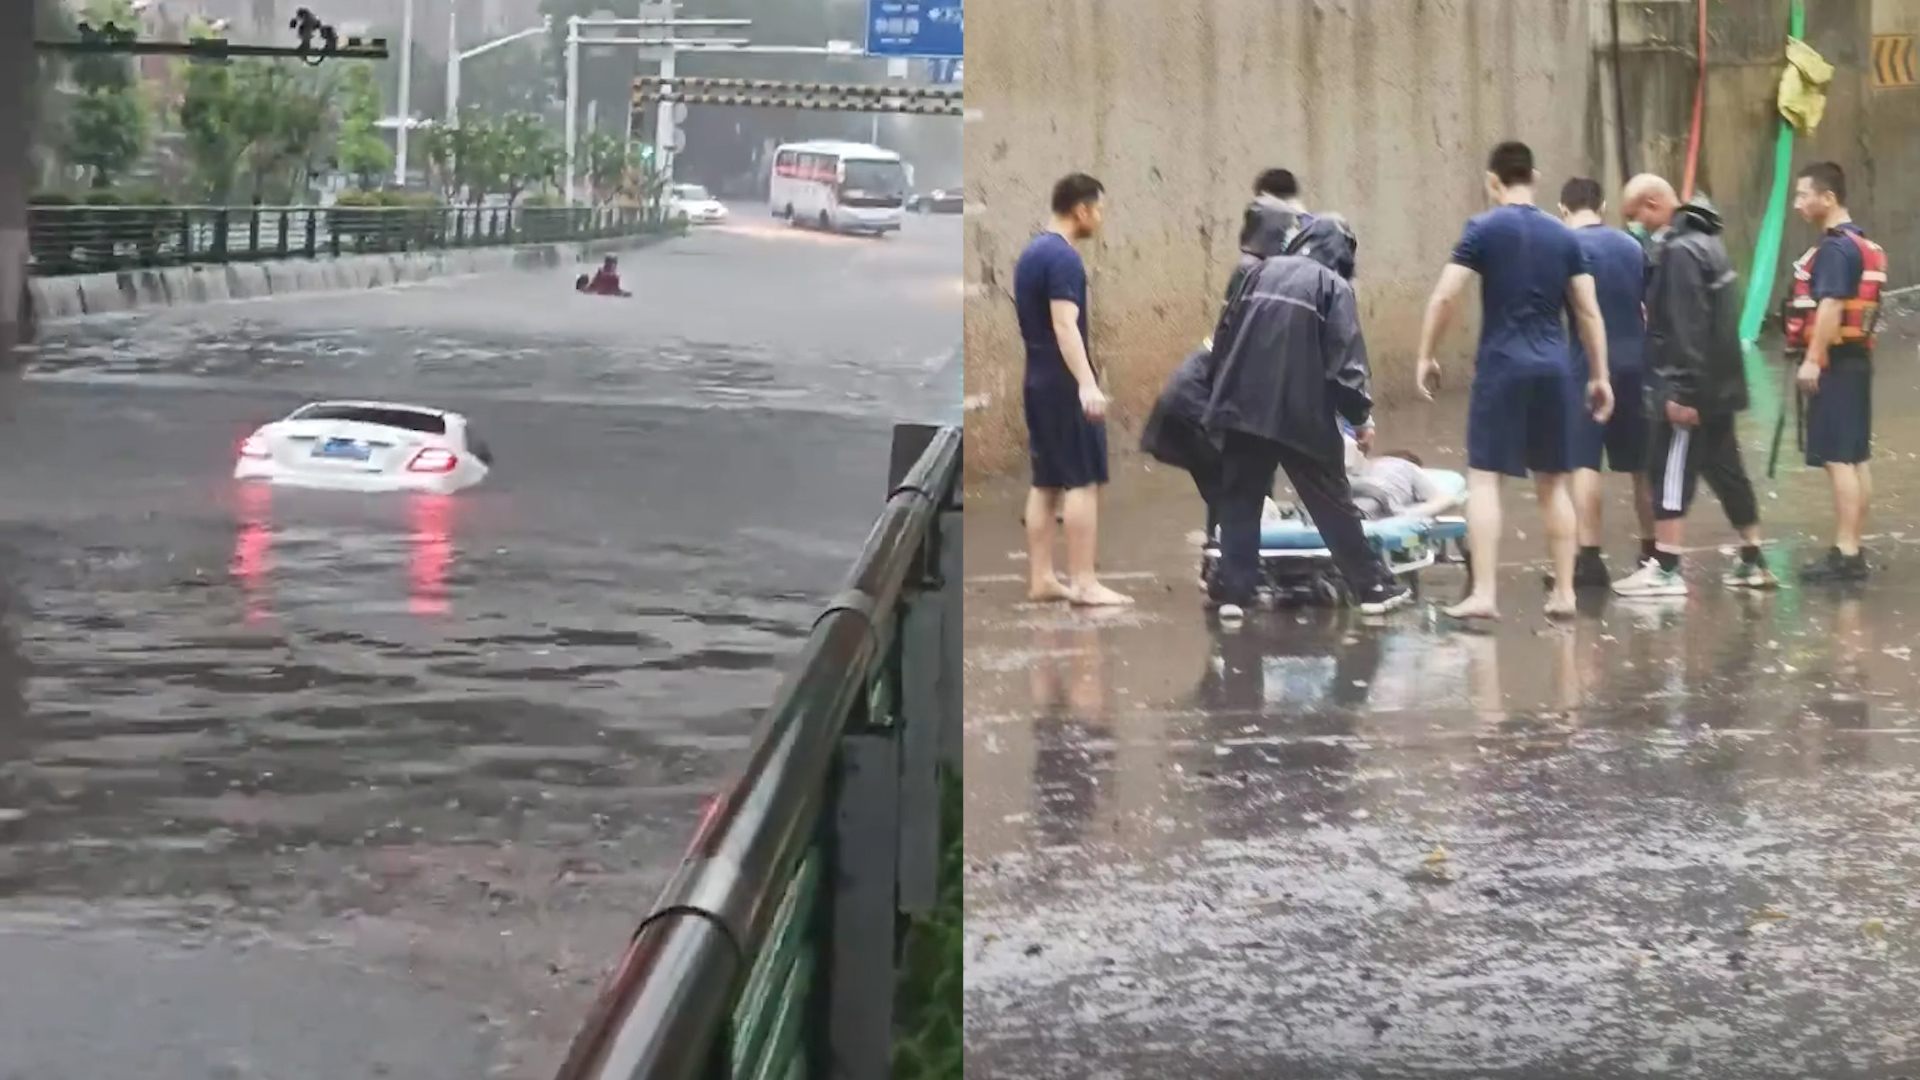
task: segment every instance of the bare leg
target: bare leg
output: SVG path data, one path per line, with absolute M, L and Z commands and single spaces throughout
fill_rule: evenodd
M 1638 539 L 1656 538 L 1651 485 L 1646 470 L 1636 470 L 1632 475 L 1632 486 L 1636 515 L 1639 528 Z
M 1577 523 L 1578 547 L 1598 547 L 1602 545 L 1602 475 L 1596 470 L 1582 468 L 1571 473 L 1571 492 Z
M 1864 529 L 1868 520 L 1872 494 L 1872 487 L 1870 469 L 1868 462 L 1861 462 L 1855 468 L 1858 478 L 1859 496 L 1856 528 L 1861 539 L 1864 535 Z
M 1483 470 L 1469 470 L 1466 516 L 1470 546 L 1469 558 L 1473 581 L 1472 590 L 1463 601 L 1445 610 L 1445 614 L 1458 619 L 1497 619 L 1497 578 L 1499 545 L 1503 526 L 1501 502 L 1501 474 Z
M 1069 599 L 1069 589 L 1058 580 L 1054 570 L 1053 551 L 1057 531 L 1056 518 L 1061 502 L 1061 492 L 1054 489 L 1032 488 L 1027 499 L 1025 517 L 1029 567 L 1029 600 L 1052 601 Z
M 1104 586 L 1097 579 L 1096 563 L 1098 532 L 1098 509 L 1099 487 L 1088 486 L 1067 491 L 1064 496 L 1064 516 L 1069 578 L 1069 600 L 1078 606 L 1113 606 L 1131 603 L 1131 598 Z
M 1536 491 L 1545 527 L 1548 552 L 1554 571 L 1554 585 L 1544 611 L 1550 618 L 1571 615 L 1575 610 L 1575 596 L 1573 588 L 1573 574 L 1576 555 L 1576 519 L 1568 473 L 1543 473 L 1535 475 Z
M 1849 464 L 1828 464 L 1826 468 L 1832 485 L 1836 522 L 1834 546 L 1844 555 L 1851 556 L 1859 553 L 1865 514 L 1864 490 L 1860 466 Z

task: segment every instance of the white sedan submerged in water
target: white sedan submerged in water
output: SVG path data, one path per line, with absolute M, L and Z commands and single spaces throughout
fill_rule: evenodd
M 304 405 L 283 419 L 262 426 L 242 441 L 233 477 L 239 480 L 261 480 L 288 486 L 364 492 L 404 491 L 449 494 L 479 483 L 488 473 L 493 458 L 486 446 L 471 434 L 467 419 L 460 414 L 413 405 L 359 401 L 325 401 Z

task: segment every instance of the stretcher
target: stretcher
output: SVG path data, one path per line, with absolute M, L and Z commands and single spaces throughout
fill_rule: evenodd
M 1339 605 L 1349 601 L 1352 595 L 1315 526 L 1297 507 L 1283 507 L 1279 516 L 1263 519 L 1260 556 L 1262 586 L 1278 603 Z M 1418 592 L 1421 572 L 1439 563 L 1464 562 L 1468 548 L 1465 517 L 1449 515 L 1429 520 L 1409 517 L 1392 517 L 1364 522 L 1367 539 L 1395 576 L 1403 579 Z M 1464 499 L 1467 485 L 1464 475 L 1449 470 L 1427 469 L 1426 473 L 1442 493 Z M 1209 538 L 1203 551 L 1202 576 L 1211 586 L 1219 558 L 1217 536 Z

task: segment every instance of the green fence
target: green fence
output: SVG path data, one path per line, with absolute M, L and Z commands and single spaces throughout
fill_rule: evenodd
M 30 272 L 41 277 L 186 265 L 536 243 L 556 243 L 645 235 L 669 228 L 657 214 L 630 207 L 384 207 L 335 205 L 330 207 L 72 206 L 39 205 L 29 208 Z
M 958 934 L 919 934 L 928 925 L 957 921 L 951 852 L 960 738 L 960 430 L 904 425 L 895 430 L 892 493 L 846 585 L 815 623 L 798 665 L 771 703 L 740 777 L 711 803 L 678 874 L 640 927 L 570 1052 L 560 1080 L 888 1080 L 903 1026 L 924 1024 L 924 1016 L 897 1015 L 903 972 L 925 983 L 929 964 L 913 959 L 915 941 L 949 940 L 953 953 L 936 978 L 958 991 Z

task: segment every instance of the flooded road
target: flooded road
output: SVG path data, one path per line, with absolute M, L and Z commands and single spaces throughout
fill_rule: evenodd
M 1540 617 L 1538 516 L 1512 492 L 1506 620 L 1486 633 L 1446 626 L 1427 604 L 1377 620 L 1330 611 L 1258 612 L 1232 633 L 1203 616 L 1186 532 L 1201 516 L 1186 479 L 1136 464 L 1119 470 L 1102 518 L 1104 572 L 1141 605 L 1101 616 L 1021 603 L 1017 490 L 970 492 L 967 608 L 967 1035 L 970 1078 L 1537 1077 L 1874 1078 L 1920 1075 L 1920 696 L 1920 584 L 1916 349 L 1911 317 L 1880 349 L 1871 586 L 1744 595 L 1714 584 L 1730 534 L 1710 497 L 1697 504 L 1691 600 L 1589 603 L 1571 627 L 1551 628 Z M 1775 566 L 1789 569 L 1823 548 L 1829 512 L 1823 481 L 1798 465 L 1789 444 L 1778 484 L 1763 486 Z M 1381 418 L 1382 447 L 1413 446 L 1441 465 L 1458 460 L 1459 414 L 1445 409 Z M 1616 491 L 1609 526 L 1616 567 L 1631 551 L 1625 499 Z M 1438 568 L 1426 580 L 1432 600 L 1451 600 L 1463 585 L 1458 570 Z M 1769 423 L 1748 429 L 1749 468 L 1763 472 Z
M 914 219 L 883 242 L 790 232 L 740 210 L 744 223 L 625 255 L 626 300 L 574 295 L 574 269 L 440 281 L 367 293 L 280 298 L 48 325 L 37 369 L 0 389 L 0 817 L 0 961 L 49 974 L 0 988 L 0 1076 L 546 1077 L 603 973 L 671 870 L 698 812 L 883 505 L 891 423 L 958 412 L 960 233 L 955 218 Z M 465 412 L 498 459 L 486 484 L 452 499 L 241 490 L 227 480 L 241 436 L 307 400 L 340 396 L 402 400 Z

